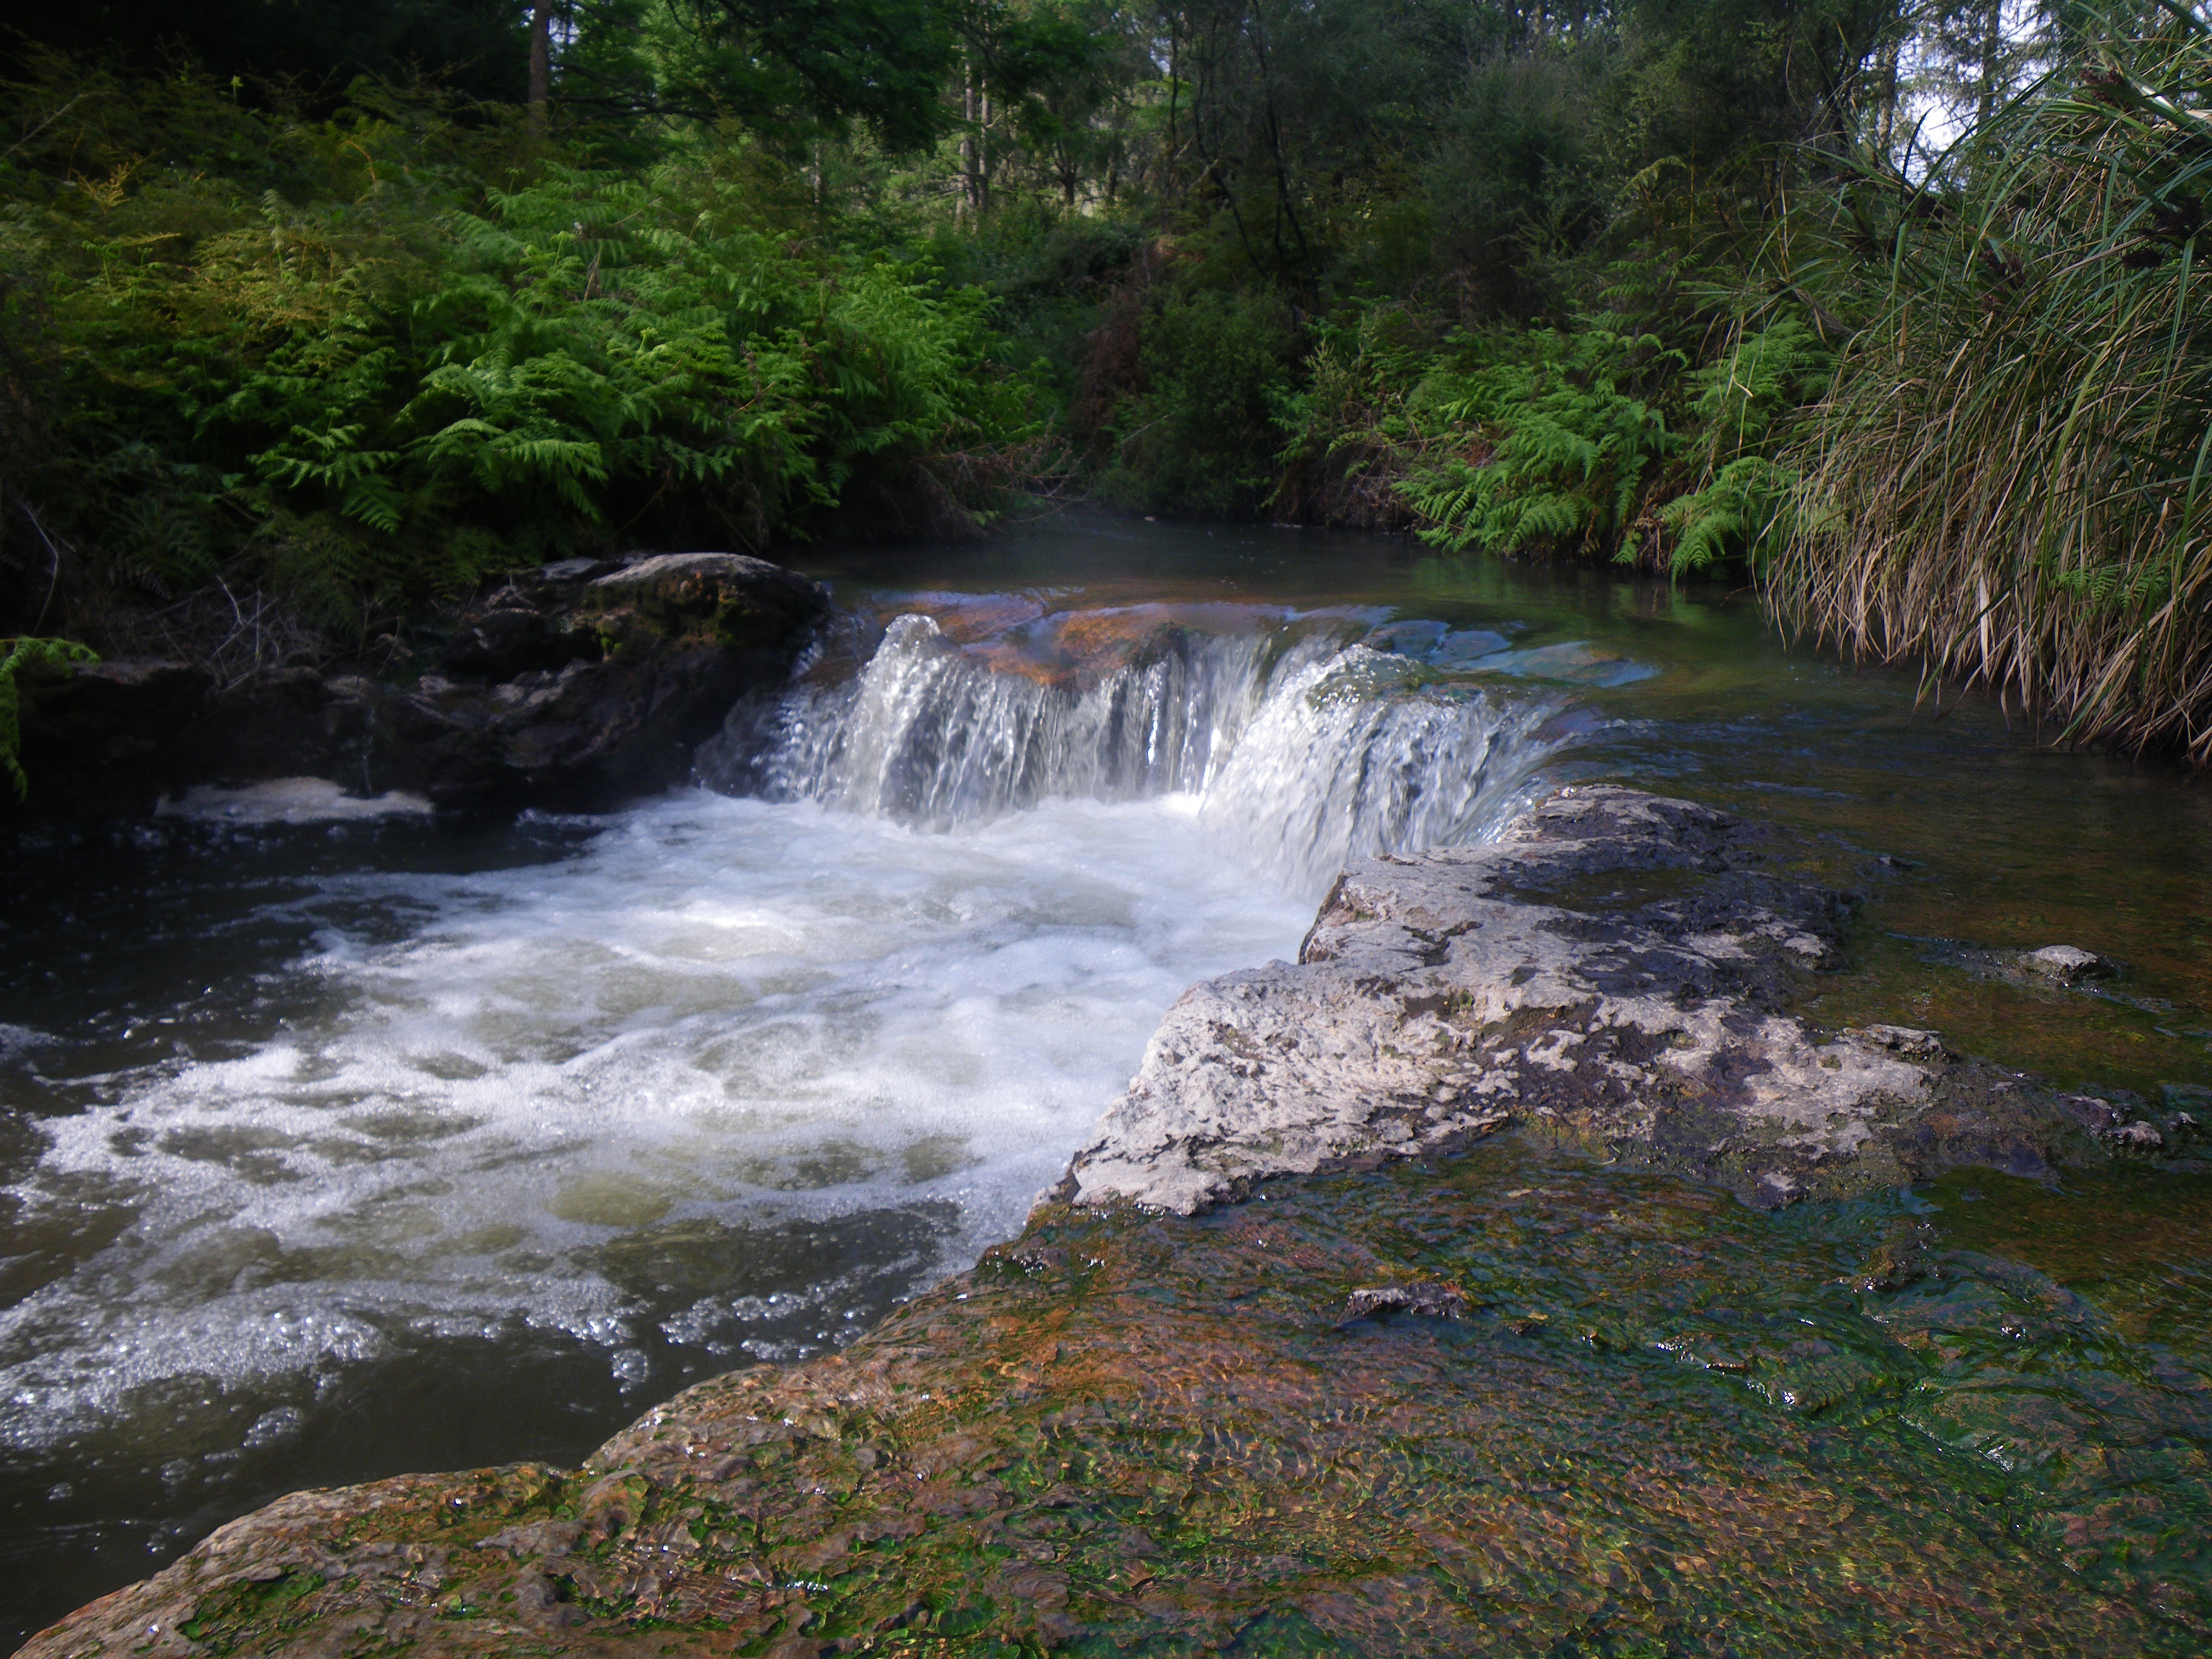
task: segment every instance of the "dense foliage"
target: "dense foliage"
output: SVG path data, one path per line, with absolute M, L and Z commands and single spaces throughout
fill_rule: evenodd
M 1786 613 L 1853 647 L 1994 686 L 2085 735 L 2176 745 L 2212 760 L 2212 341 L 2204 331 L 2204 191 L 2212 179 L 2212 27 L 2178 9 L 2138 33 L 2108 23 L 2082 41 L 2075 73 L 2044 94 L 1992 115 L 1948 176 L 1916 185 L 1867 163 L 1808 222 L 1801 251 L 1824 287 L 1857 322 L 1834 391 L 1815 410 L 1805 443 L 1814 516 L 1772 563 L 1773 592 Z
M 785 171 L 742 143 L 701 145 L 643 168 L 547 158 L 517 165 L 507 133 L 466 131 L 422 104 L 360 101 L 322 122 L 258 115 L 188 82 L 177 110 L 148 110 L 143 92 L 96 82 L 76 99 L 193 135 L 205 150 L 149 167 L 127 136 L 109 141 L 91 176 L 22 173 L 0 225 L 10 380 L 22 424 L 6 466 L 21 586 L 45 587 L 69 548 L 92 568 L 65 570 L 74 598 L 173 599 L 219 580 L 275 587 L 313 625 L 363 635 L 396 609 L 510 565 L 631 542 L 762 544 L 835 526 L 942 527 L 986 507 L 998 459 L 1028 434 L 1030 398 L 1018 378 L 985 370 L 981 295 L 938 283 L 927 265 L 819 235 Z M 83 158 L 85 124 L 40 136 Z
M 356 650 L 422 605 L 512 564 L 621 545 L 775 544 L 818 534 L 932 534 L 983 521 L 1048 477 L 1128 508 L 1409 529 L 1443 546 L 1694 570 L 1747 565 L 1788 619 L 1865 649 L 1991 681 L 2095 732 L 2212 744 L 2201 486 L 2208 416 L 2190 305 L 2203 191 L 2204 28 L 2185 8 L 2108 15 L 1988 0 L 1641 0 L 1527 9 L 1492 0 L 366 0 L 337 21 L 248 9 L 228 31 L 114 0 L 12 52 L 0 189 L 0 626 L 129 646 L 154 615 L 281 615 L 290 647 Z

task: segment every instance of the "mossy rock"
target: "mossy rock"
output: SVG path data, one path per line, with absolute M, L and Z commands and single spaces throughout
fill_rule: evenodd
M 588 583 L 579 608 L 580 624 L 599 628 L 616 658 L 657 648 L 662 643 L 708 643 L 735 650 L 772 648 L 811 626 L 822 611 L 821 590 L 814 584 L 764 560 L 727 552 L 656 555 Z

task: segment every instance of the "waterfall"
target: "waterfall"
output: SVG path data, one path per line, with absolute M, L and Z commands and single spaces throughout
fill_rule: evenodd
M 1119 799 L 1176 794 L 1192 798 L 1200 820 L 1251 861 L 1303 889 L 1324 884 L 1346 858 L 1475 839 L 1519 805 L 1533 769 L 1559 746 L 1556 697 L 1475 683 L 1292 617 L 1268 629 L 1219 635 L 1161 625 L 1088 678 L 980 658 L 922 614 L 896 617 L 857 676 L 739 709 L 698 756 L 701 778 L 720 793 L 801 800 L 937 830 L 988 819 L 1054 798 Z
M 1242 847 L 1248 859 L 1279 871 L 1295 886 L 1314 889 L 1328 883 L 1348 859 L 1479 840 L 1524 805 L 1531 774 L 1564 740 L 1547 730 L 1559 703 L 1541 695 L 1510 697 L 1493 690 L 1429 679 L 1408 659 L 1354 645 L 1330 659 L 1279 673 L 1249 724 L 1203 793 L 1200 817 Z

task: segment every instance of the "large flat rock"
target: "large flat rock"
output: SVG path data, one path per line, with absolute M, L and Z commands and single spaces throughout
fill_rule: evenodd
M 1127 1201 L 1188 1214 L 1242 1195 L 1263 1179 L 1447 1150 L 1515 1122 L 1620 1158 L 1721 1179 L 1755 1204 L 1909 1180 L 1962 1161 L 2032 1175 L 2079 1150 L 2089 1127 L 2072 1103 L 2011 1073 L 1948 1054 L 1936 1034 L 1887 1025 L 1823 1034 L 1789 1012 L 1806 975 L 1835 957 L 1850 908 L 1844 894 L 1790 873 L 1774 831 L 1692 802 L 1599 785 L 1563 792 L 1515 821 L 1496 843 L 1363 860 L 1344 872 L 1293 963 L 1274 963 L 1194 986 L 1166 1015 L 1127 1093 L 1110 1108 L 1052 1196 L 1088 1206 Z
M 294 1495 L 224 1528 L 155 1577 L 94 1603 L 29 1643 L 25 1659 L 511 1659 L 530 1655 L 680 1659 L 1115 1655 L 1420 1656 L 1667 1653 L 1745 1659 L 2200 1656 L 2212 1636 L 2212 1588 L 2197 1541 L 2212 1392 L 2166 1353 L 2131 1349 L 2097 1310 L 2027 1268 L 1918 1246 L 1910 1220 L 1850 1289 L 1817 1230 L 1779 1224 L 1697 1183 L 1591 1164 L 1505 1136 L 1449 1161 L 1273 1183 L 1267 1200 L 1200 1218 L 1049 1205 L 1018 1241 L 903 1308 L 842 1354 L 707 1381 L 646 1413 L 574 1470 L 524 1465 Z

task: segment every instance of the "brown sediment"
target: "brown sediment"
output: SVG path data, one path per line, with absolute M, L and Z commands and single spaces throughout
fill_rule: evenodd
M 894 602 L 874 608 L 874 619 L 880 627 L 902 614 L 927 616 L 948 638 L 963 645 L 989 638 L 1006 629 L 1035 621 L 1045 614 L 1044 605 L 1032 597 L 1018 594 L 936 596 L 901 594 Z
M 1057 689 L 1079 691 L 1093 687 L 1127 666 L 1144 664 L 1196 631 L 1215 635 L 1255 631 L 1264 624 L 1279 622 L 1279 613 L 1250 606 L 1224 604 L 1148 604 L 1115 608 L 1059 612 L 1022 625 L 980 629 L 963 616 L 947 631 L 975 660 L 995 672 L 1015 674 Z

